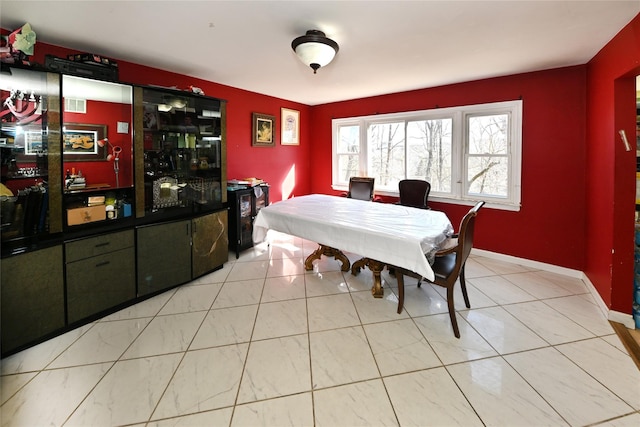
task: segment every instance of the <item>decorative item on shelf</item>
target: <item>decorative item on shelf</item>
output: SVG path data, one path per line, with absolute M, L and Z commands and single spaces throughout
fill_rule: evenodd
M 119 146 L 113 146 L 109 141 L 107 137 L 97 141 L 99 147 L 103 147 L 108 146 L 112 151 L 107 156 L 107 161 L 114 161 L 114 169 L 116 184 L 116 188 L 119 187 L 119 156 L 123 149 Z
M 2 36 L 2 42 L 0 46 L 0 61 L 6 63 L 14 63 L 24 65 L 30 65 L 28 58 L 29 56 L 33 55 L 36 42 L 36 34 L 32 29 L 30 23 L 25 23 L 22 27 L 14 31 L 7 36 Z
M 324 32 L 316 30 L 308 30 L 304 36 L 298 37 L 292 41 L 291 46 L 299 58 L 305 65 L 309 66 L 313 69 L 315 75 L 319 68 L 327 65 L 332 61 L 339 49 L 338 43 L 326 37 Z

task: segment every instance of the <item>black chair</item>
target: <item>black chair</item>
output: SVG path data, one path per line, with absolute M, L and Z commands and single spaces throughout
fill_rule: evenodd
M 480 201 L 463 217 L 458 233 L 451 237 L 458 241 L 435 253 L 435 260 L 432 266 L 435 276 L 432 283 L 447 288 L 447 299 L 449 315 L 456 338 L 460 338 L 454 306 L 454 287 L 459 277 L 466 308 L 470 308 L 465 279 L 465 264 L 472 248 L 476 216 L 479 210 L 486 202 Z M 416 273 L 394 266 L 398 283 L 399 298 L 398 313 L 401 313 L 404 299 L 404 283 L 403 274 L 416 277 Z M 423 277 L 419 277 L 418 288 L 421 284 Z
M 375 178 L 369 177 L 351 177 L 349 183 L 349 190 L 345 197 L 356 199 L 368 201 L 372 201 L 374 198 L 374 184 Z
M 428 198 L 431 187 L 430 183 L 427 181 L 415 179 L 404 179 L 399 182 L 399 203 L 397 204 L 425 209 L 430 209 L 428 206 Z

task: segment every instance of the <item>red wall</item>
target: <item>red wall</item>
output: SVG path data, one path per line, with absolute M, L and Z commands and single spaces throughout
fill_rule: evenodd
M 64 113 L 64 123 L 71 123 L 98 124 L 106 125 L 108 138 L 111 145 L 121 147 L 118 178 L 120 187 L 133 186 L 132 139 L 132 128 L 131 124 L 132 114 L 132 106 L 98 101 L 87 101 L 86 114 L 72 113 Z M 66 161 L 63 166 L 63 171 L 74 168 L 76 172 L 81 170 L 86 179 L 87 184 L 107 184 L 116 188 L 114 165 L 113 161 Z M 125 134 L 117 133 L 117 121 L 129 123 L 129 132 Z M 113 153 L 110 146 L 107 154 Z
M 586 66 L 579 66 L 517 75 L 322 105 L 313 108 L 314 132 L 311 155 L 315 160 L 311 167 L 312 177 L 311 192 L 335 194 L 331 187 L 331 118 L 377 114 L 523 99 L 522 209 L 518 212 L 513 212 L 483 208 L 478 218 L 474 246 L 482 249 L 580 270 L 584 267 L 585 222 L 583 212 L 585 201 L 585 151 L 584 147 Z M 470 206 L 432 203 L 435 208 L 446 212 L 456 224 Z
M 306 105 L 198 79 L 166 71 L 114 59 L 118 61 L 120 82 L 144 85 L 149 84 L 186 89 L 190 86 L 199 87 L 209 96 L 227 100 L 227 175 L 229 179 L 251 177 L 263 179 L 271 185 L 270 192 L 270 201 L 277 201 L 294 195 L 309 194 L 309 184 L 311 180 L 309 173 L 310 128 L 311 108 Z M 276 116 L 276 147 L 251 147 L 251 120 L 253 111 Z M 280 146 L 280 108 L 294 109 L 300 111 L 300 146 Z M 37 41 L 32 63 L 44 64 L 45 53 L 62 58 L 77 51 Z
M 607 305 L 613 310 L 631 314 L 633 295 L 634 249 L 633 243 L 634 225 L 636 149 L 635 138 L 635 76 L 640 73 L 640 14 L 624 28 L 589 62 L 587 82 L 588 98 L 586 144 L 588 148 L 586 166 L 588 171 L 586 185 L 589 189 L 586 202 L 587 234 L 585 253 L 585 272 Z M 618 133 L 619 129 L 624 129 L 632 146 L 632 152 L 626 151 Z

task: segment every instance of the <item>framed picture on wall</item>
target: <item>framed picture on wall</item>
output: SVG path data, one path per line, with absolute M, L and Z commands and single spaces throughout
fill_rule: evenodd
M 299 145 L 300 111 L 285 108 L 281 108 L 281 145 Z
M 271 147 L 275 145 L 274 133 L 275 129 L 275 117 L 269 115 L 258 113 L 252 113 L 252 146 L 260 146 Z
M 74 123 L 65 123 L 63 126 L 63 151 L 64 161 L 105 161 L 107 156 L 106 144 L 99 144 L 98 142 L 104 139 L 107 134 L 107 125 L 101 125 Z

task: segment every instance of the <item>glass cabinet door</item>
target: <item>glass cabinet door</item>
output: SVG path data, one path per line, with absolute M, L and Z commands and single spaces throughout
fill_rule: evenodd
M 134 189 L 133 136 L 132 122 L 133 118 L 133 86 L 65 75 L 62 80 L 63 110 L 62 138 L 63 174 L 61 181 L 64 195 L 65 223 L 70 230 L 85 227 L 92 227 L 96 223 L 133 221 Z
M 60 175 L 60 76 L 56 74 L 10 67 L 3 65 L 0 81 L 0 95 L 2 103 L 0 114 L 1 131 L 0 136 L 0 152 L 1 164 L 0 207 L 1 229 L 3 253 L 7 252 L 61 231 L 60 209 L 61 205 L 59 176 Z
M 172 216 L 188 210 L 198 212 L 223 208 L 223 196 L 222 101 L 215 99 L 184 92 L 151 88 L 142 88 L 142 114 L 144 193 L 144 215 L 161 215 Z

